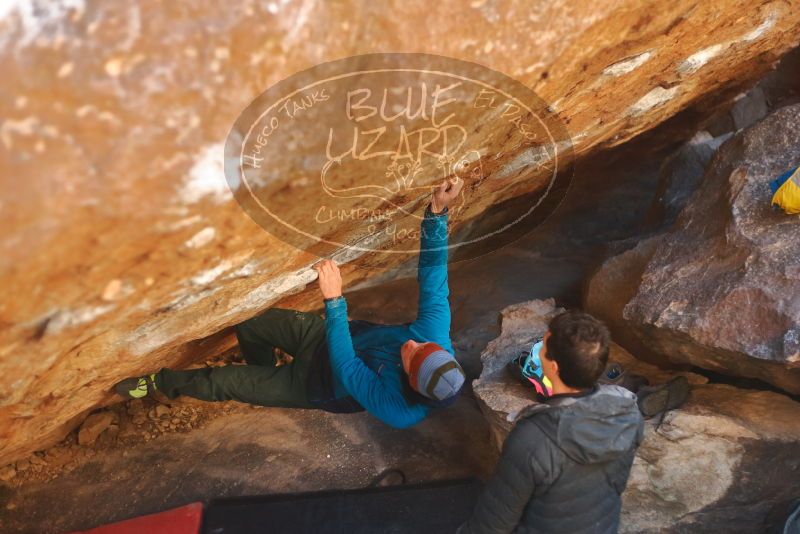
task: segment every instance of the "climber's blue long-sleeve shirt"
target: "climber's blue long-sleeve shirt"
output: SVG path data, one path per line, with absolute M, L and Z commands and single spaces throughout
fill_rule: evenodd
M 419 262 L 418 279 L 420 293 L 418 313 L 415 322 L 404 325 L 377 325 L 359 332 L 351 337 L 347 316 L 347 306 L 344 297 L 326 301 L 326 331 L 329 357 L 333 373 L 336 398 L 351 396 L 373 415 L 393 427 L 406 428 L 418 423 L 428 415 L 429 407 L 421 404 L 409 404 L 403 393 L 405 377 L 400 355 L 401 345 L 410 339 L 420 342 L 435 342 L 453 355 L 453 350 L 450 338 L 450 315 L 447 264 L 447 214 L 435 215 L 427 211 L 421 226 L 421 249 Z

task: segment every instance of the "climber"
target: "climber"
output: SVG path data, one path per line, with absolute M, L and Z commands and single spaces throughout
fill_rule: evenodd
M 505 442 L 498 465 L 479 499 L 472 516 L 458 531 L 462 534 L 528 532 L 612 533 L 618 529 L 622 494 L 627 482 L 635 452 L 643 437 L 643 420 L 638 408 L 636 395 L 620 386 L 596 384 L 608 361 L 610 335 L 604 324 L 584 312 L 567 311 L 551 319 L 539 353 L 542 370 L 552 389 L 551 397 L 522 411 Z
M 325 320 L 315 314 L 283 309 L 269 309 L 261 315 L 237 325 L 236 334 L 241 352 L 247 364 L 186 370 L 163 369 L 158 373 L 126 379 L 114 386 L 117 393 L 128 398 L 139 398 L 159 392 L 171 399 L 184 395 L 208 401 L 234 400 L 264 406 L 320 409 L 331 412 L 353 412 L 365 410 L 389 425 L 400 428 L 410 427 L 424 419 L 433 408 L 448 406 L 455 401 L 465 381 L 464 371 L 454 357 L 449 333 L 450 318 L 447 264 L 447 208 L 458 196 L 464 182 L 456 177 L 435 188 L 421 225 L 421 249 L 418 274 L 419 290 L 418 316 L 414 322 L 402 325 L 380 325 L 359 321 L 348 321 L 346 300 L 342 295 L 342 280 L 336 262 L 324 260 L 315 265 L 325 308 Z M 291 355 L 292 362 L 283 364 L 281 354 Z

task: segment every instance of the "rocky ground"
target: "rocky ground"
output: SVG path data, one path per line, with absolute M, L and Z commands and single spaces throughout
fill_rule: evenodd
M 201 429 L 216 418 L 236 411 L 237 406 L 232 403 L 212 405 L 188 399 L 173 400 L 148 398 L 119 403 L 90 415 L 83 424 L 59 444 L 45 451 L 39 451 L 28 458 L 6 466 L 0 472 L 0 478 L 12 487 L 20 487 L 25 485 L 45 483 L 72 472 L 94 457 L 114 450 L 135 447 L 174 433 L 186 433 L 196 429 Z M 215 361 L 209 361 L 206 365 L 222 365 L 229 358 L 220 358 Z
M 216 497 L 364 487 L 386 468 L 400 468 L 412 482 L 485 476 L 495 460 L 491 449 L 474 445 L 487 442 L 487 427 L 470 399 L 464 399 L 446 414 L 439 414 L 409 432 L 402 432 L 375 423 L 367 414 L 333 416 L 319 412 L 256 408 L 232 403 L 205 406 L 192 401 L 119 405 L 112 413 L 119 417 L 119 424 L 104 431 L 93 445 L 77 445 L 75 434 L 56 447 L 16 464 L 19 473 L 1 486 L 0 531 L 5 532 L 61 532 L 93 527 L 99 524 Z

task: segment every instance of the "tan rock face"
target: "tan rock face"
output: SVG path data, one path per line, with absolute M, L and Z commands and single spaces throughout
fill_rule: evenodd
M 233 200 L 222 176 L 222 144 L 238 113 L 264 89 L 293 73 L 327 60 L 373 51 L 422 51 L 481 62 L 530 86 L 559 113 L 571 131 L 577 156 L 624 140 L 659 123 L 710 91 L 750 83 L 795 42 L 800 10 L 785 2 L 661 2 L 637 0 L 592 2 L 449 2 L 403 1 L 374 7 L 371 3 L 230 3 L 193 2 L 190 6 L 143 0 L 129 3 L 57 2 L 20 3 L 0 18 L 4 97 L 0 103 L 0 163 L 2 186 L 0 272 L 0 464 L 17 459 L 60 438 L 93 407 L 112 401 L 108 388 L 122 377 L 197 360 L 231 344 L 223 334 L 198 342 L 254 314 L 314 280 L 308 267 L 315 257 L 276 240 L 253 223 Z M 475 215 L 496 202 L 538 186 L 525 180 L 524 164 L 516 187 L 466 198 Z M 371 275 L 371 271 L 344 269 L 348 282 Z M 378 270 L 392 265 L 387 261 L 375 265 Z

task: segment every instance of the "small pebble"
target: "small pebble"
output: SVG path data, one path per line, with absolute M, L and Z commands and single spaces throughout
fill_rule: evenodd
M 122 287 L 122 282 L 118 279 L 114 279 L 108 283 L 103 291 L 101 298 L 105 301 L 114 301 L 119 294 Z
M 17 473 L 16 468 L 12 465 L 8 465 L 1 469 L 0 470 L 0 480 L 4 481 L 8 481 L 14 478 Z
M 135 415 L 144 412 L 144 405 L 140 399 L 135 399 L 128 404 L 127 411 L 129 415 Z

